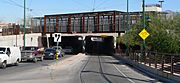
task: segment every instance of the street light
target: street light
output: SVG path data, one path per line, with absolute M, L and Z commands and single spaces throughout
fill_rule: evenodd
M 142 3 L 143 11 L 143 28 L 145 28 L 145 0 L 143 0 L 143 5 Z
M 143 27 L 145 30 L 146 25 L 145 24 L 145 0 L 143 0 L 142 6 L 143 8 Z M 146 48 L 145 45 L 146 43 L 144 39 L 143 42 L 143 48 L 145 53 Z
M 129 28 L 129 0 L 127 0 L 127 20 L 126 18 L 127 24 L 126 22 L 127 26 L 126 33 L 128 32 Z M 126 43 L 126 48 L 127 46 L 126 51 L 126 55 L 129 55 L 129 46 L 127 41 Z
M 127 31 L 129 28 L 129 0 L 127 0 Z
M 161 6 L 162 9 L 162 3 L 165 1 L 163 0 L 158 1 L 160 2 Z

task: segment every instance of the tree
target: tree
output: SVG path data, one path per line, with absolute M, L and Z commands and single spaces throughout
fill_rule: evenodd
M 146 22 L 146 26 L 147 25 L 146 29 L 150 34 L 150 35 L 146 40 L 146 49 L 148 50 L 161 52 L 166 53 L 178 53 L 179 51 L 179 46 L 180 48 L 179 41 L 180 39 L 178 35 L 180 27 L 180 17 L 172 19 L 173 20 L 165 19 L 155 18 L 155 16 L 150 16 L 151 22 Z M 138 35 L 143 28 L 142 25 L 142 21 L 139 21 L 139 22 L 132 26 L 132 27 L 122 38 L 122 42 L 125 43 L 128 47 L 138 45 L 142 45 L 143 41 Z M 180 15 L 179 13 L 178 15 Z M 174 17 L 176 17 L 175 15 Z

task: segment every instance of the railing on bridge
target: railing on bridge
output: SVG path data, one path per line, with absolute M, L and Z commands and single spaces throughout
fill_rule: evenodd
M 138 63 L 143 64 L 150 67 L 158 70 L 161 71 L 175 75 L 176 75 L 180 76 L 180 54 L 176 54 L 162 53 L 154 52 L 150 51 L 146 52 L 138 51 L 135 51 L 131 52 L 127 55 L 122 56 L 125 57 L 133 61 Z

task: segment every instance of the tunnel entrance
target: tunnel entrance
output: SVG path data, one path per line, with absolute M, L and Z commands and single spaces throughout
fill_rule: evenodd
M 106 37 L 98 36 L 86 36 L 85 41 L 85 52 L 88 54 L 99 54 L 112 55 L 114 52 L 114 37 L 112 36 L 104 36 Z
M 61 46 L 63 50 L 64 50 L 66 54 L 76 54 L 84 52 L 83 47 L 84 43 L 83 38 L 82 36 L 62 36 L 61 38 L 61 42 L 58 43 L 58 47 L 59 46 Z M 49 45 L 50 47 L 57 46 L 57 43 L 55 42 L 54 41 L 54 37 L 50 36 L 49 38 L 48 36 Z M 48 47 L 47 44 L 48 46 L 47 39 L 46 37 L 42 37 L 42 43 L 43 47 L 47 48 Z
M 60 46 L 62 46 L 62 48 L 66 50 L 66 53 L 72 54 L 76 54 L 84 52 L 83 51 L 83 47 L 84 43 L 83 38 L 82 36 L 62 36 L 62 40 L 61 41 Z
M 62 36 L 61 38 L 61 42 L 59 42 L 58 46 L 60 46 L 64 49 L 67 54 L 76 54 L 86 52 L 84 53 L 91 54 L 99 54 L 112 55 L 114 52 L 114 37 L 112 36 L 86 36 L 84 40 L 83 36 Z M 54 46 L 57 46 L 57 44 L 58 43 L 54 42 L 54 38 L 50 36 L 48 39 L 49 39 L 49 45 L 50 47 Z M 42 43 L 44 47 L 47 47 L 47 38 L 45 37 L 42 38 Z

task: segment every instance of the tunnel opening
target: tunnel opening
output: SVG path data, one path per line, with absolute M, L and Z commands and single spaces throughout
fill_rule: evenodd
M 67 50 L 71 50 L 66 52 L 66 53 L 71 54 L 76 54 L 84 52 L 83 51 L 83 47 L 84 43 L 83 38 L 82 36 L 62 36 L 62 39 L 60 45 L 63 49 Z
M 100 54 L 107 55 L 112 55 L 114 52 L 114 37 L 112 36 L 108 36 L 104 37 L 100 36 L 86 36 L 85 41 L 85 51 L 88 55 L 89 54 L 95 55 L 93 54 L 97 55 L 95 54 L 102 55 Z
M 65 53 L 68 54 L 76 54 L 84 52 L 84 48 L 83 47 L 84 43 L 83 38 L 82 36 L 62 36 L 61 38 L 61 42 L 58 43 L 58 46 L 61 46 Z M 57 42 L 54 42 L 54 37 L 50 36 L 49 38 L 48 36 L 49 46 L 50 48 L 54 46 L 57 46 Z M 43 47 L 47 48 L 48 47 L 47 38 L 48 37 L 42 37 L 42 43 Z

